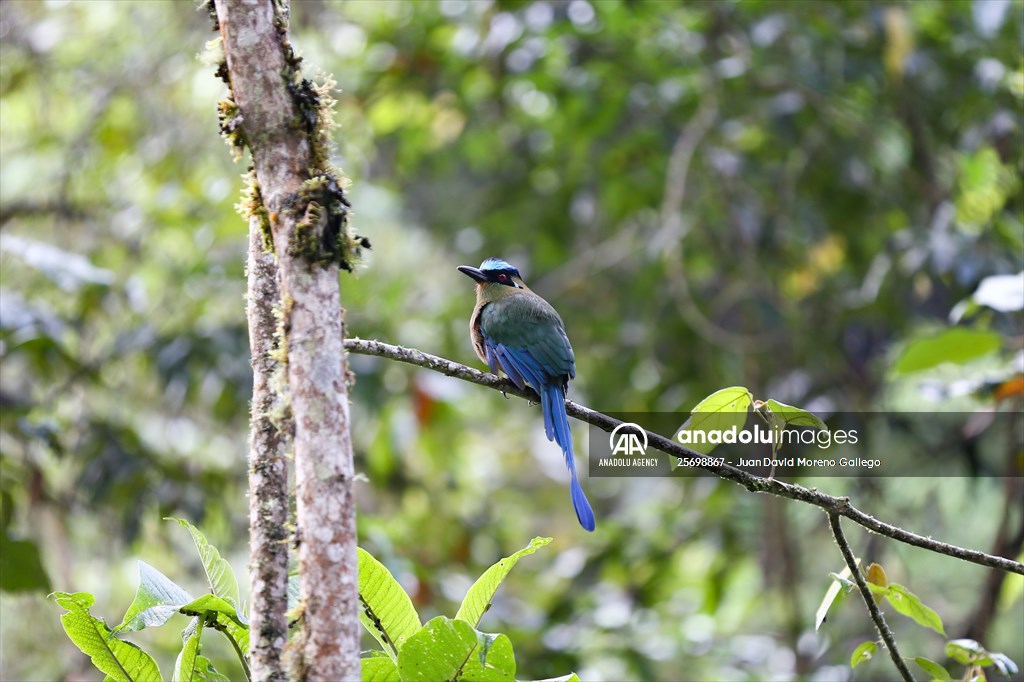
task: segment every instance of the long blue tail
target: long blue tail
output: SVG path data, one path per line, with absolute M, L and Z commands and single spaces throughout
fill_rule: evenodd
M 580 524 L 586 531 L 593 531 L 596 526 L 594 513 L 579 483 L 575 465 L 571 432 L 565 408 L 564 382 L 546 374 L 531 353 L 522 349 L 512 349 L 500 343 L 494 343 L 485 333 L 484 337 L 488 352 L 488 363 L 494 357 L 512 381 L 521 388 L 525 387 L 524 380 L 529 382 L 540 394 L 547 438 L 556 442 L 562 449 L 567 467 L 571 475 L 570 491 L 572 502 Z
M 596 527 L 595 516 L 578 480 L 574 457 L 572 437 L 564 402 L 565 396 L 563 387 L 556 383 L 550 383 L 540 391 L 545 425 L 545 431 L 549 440 L 554 440 L 562 449 L 567 467 L 571 475 L 570 490 L 573 506 L 580 524 L 586 531 L 594 531 Z

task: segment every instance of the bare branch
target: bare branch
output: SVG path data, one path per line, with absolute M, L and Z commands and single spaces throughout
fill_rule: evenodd
M 804 486 L 756 476 L 729 465 L 714 466 L 709 465 L 702 468 L 723 478 L 736 482 L 752 492 L 766 493 L 807 503 L 844 517 L 874 532 L 904 543 L 980 565 L 1024 575 L 1024 564 L 1010 559 L 937 541 L 883 522 L 853 507 L 847 497 L 832 496 Z M 382 357 L 422 367 L 536 402 L 540 399 L 531 389 L 520 390 L 510 381 L 422 351 L 365 339 L 345 339 L 345 349 L 351 353 Z M 610 432 L 622 422 L 607 415 L 567 400 L 566 407 L 569 415 Z M 702 458 L 700 454 L 662 435 L 647 430 L 650 446 L 671 456 Z
M 851 572 L 878 632 L 883 640 L 896 667 L 905 681 L 910 682 L 915 682 L 913 677 L 899 653 L 894 636 L 885 621 L 884 617 L 866 583 L 857 563 L 854 555 L 841 529 L 839 514 L 829 512 L 828 516 L 831 529 L 845 561 Z

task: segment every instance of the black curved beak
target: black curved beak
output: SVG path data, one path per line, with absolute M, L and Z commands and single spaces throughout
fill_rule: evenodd
M 487 276 L 482 271 L 475 267 L 462 265 L 464 266 L 458 266 L 458 270 L 476 281 L 476 282 L 481 283 L 488 281 Z

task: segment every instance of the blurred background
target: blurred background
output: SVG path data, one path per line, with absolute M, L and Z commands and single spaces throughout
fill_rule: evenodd
M 540 1 L 309 2 L 293 3 L 292 38 L 312 77 L 321 69 L 339 82 L 335 162 L 351 177 L 356 226 L 375 246 L 357 275 L 340 278 L 349 335 L 407 345 L 479 367 L 467 336 L 473 286 L 455 267 L 500 254 L 561 312 L 576 351 L 578 373 L 569 397 L 603 411 L 686 413 L 710 391 L 732 385 L 814 410 L 972 411 L 996 406 L 994 387 L 1020 371 L 1024 331 L 1012 284 L 994 299 L 971 299 L 984 278 L 1024 270 L 1021 179 L 1024 3 L 1006 0 L 897 3 Z M 244 574 L 247 558 L 246 450 L 250 373 L 244 312 L 246 225 L 234 211 L 247 161 L 235 164 L 218 134 L 215 105 L 226 89 L 200 55 L 213 34 L 207 13 L 182 2 L 5 1 L 0 6 L 0 439 L 4 584 L 0 609 L 0 679 L 93 679 L 97 674 L 62 633 L 50 589 L 96 593 L 95 614 L 118 623 L 134 592 L 140 557 L 196 593 L 205 583 L 186 532 L 161 517 L 188 517 Z M 849 653 L 875 633 L 861 605 L 849 601 L 816 633 L 813 614 L 841 560 L 820 509 L 754 495 L 720 480 L 584 479 L 599 521 L 596 534 L 581 532 L 571 511 L 561 453 L 544 439 L 538 408 L 456 380 L 379 359 L 354 356 L 353 417 L 361 545 L 386 564 L 411 594 L 422 618 L 454 613 L 466 588 L 484 568 L 542 534 L 556 540 L 515 569 L 480 627 L 511 635 L 521 679 L 576 672 L 588 680 L 876 679 L 893 675 L 884 658 L 850 672 Z M 1004 460 L 994 459 L 982 478 L 968 461 L 950 478 L 822 480 L 813 483 L 907 529 L 987 551 L 1024 522 Z M 881 539 L 847 524 L 854 550 L 941 613 L 950 638 L 969 634 L 1024 663 L 1024 581 L 993 581 L 989 570 Z M 943 659 L 943 640 L 895 614 L 889 617 L 905 655 Z M 133 636 L 170 672 L 180 640 L 176 629 Z M 230 652 L 212 637 L 206 650 L 222 670 L 238 677 Z M 936 356 L 922 366 L 898 362 L 913 347 Z

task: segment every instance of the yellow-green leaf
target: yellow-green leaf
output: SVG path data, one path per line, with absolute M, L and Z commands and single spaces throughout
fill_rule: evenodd
M 893 583 L 888 586 L 888 592 L 886 596 L 893 608 L 898 612 L 911 618 L 920 625 L 931 629 L 945 636 L 943 624 L 939 616 L 934 610 L 923 604 L 917 596 L 912 593 L 905 587 L 897 583 Z
M 703 399 L 692 411 L 691 415 L 676 433 L 674 439 L 678 442 L 701 454 L 709 454 L 718 444 L 709 442 L 707 433 L 713 431 L 725 432 L 735 427 L 740 428 L 745 424 L 750 407 L 753 402 L 753 396 L 747 388 L 736 386 L 719 390 Z
M 530 545 L 499 561 L 486 570 L 468 591 L 456 615 L 456 619 L 464 621 L 475 627 L 479 624 L 480 620 L 490 605 L 491 601 L 499 586 L 518 561 L 523 557 L 531 554 L 553 541 L 551 537 L 536 537 L 531 541 Z
M 862 643 L 856 648 L 851 656 L 850 663 L 851 668 L 856 668 L 859 664 L 867 661 L 873 658 L 878 649 L 877 643 L 873 641 L 867 641 Z
M 398 654 L 404 642 L 421 628 L 419 617 L 409 597 L 387 568 L 366 551 L 359 547 L 358 552 L 359 592 L 361 604 L 360 621 L 377 640 L 392 659 L 397 661 Z

